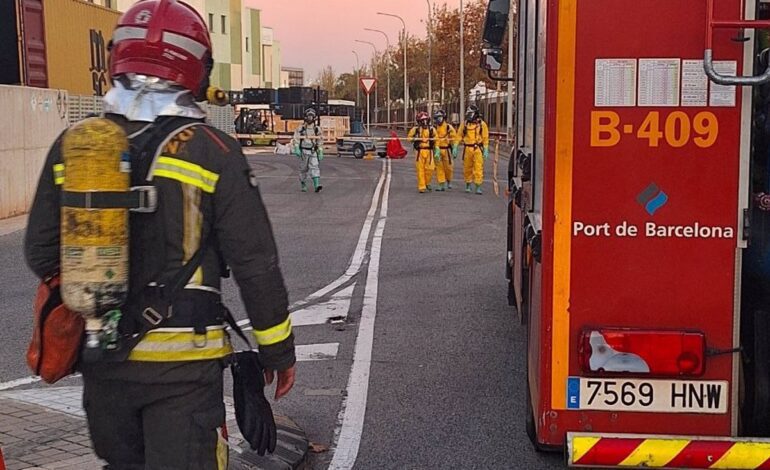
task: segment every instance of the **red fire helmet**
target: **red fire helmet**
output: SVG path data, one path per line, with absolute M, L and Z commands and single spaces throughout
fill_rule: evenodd
M 126 11 L 119 20 L 111 41 L 110 72 L 111 77 L 131 73 L 153 76 L 172 81 L 193 92 L 197 92 L 210 72 L 212 65 L 212 46 L 210 36 L 204 20 L 191 6 L 176 0 L 140 0 Z

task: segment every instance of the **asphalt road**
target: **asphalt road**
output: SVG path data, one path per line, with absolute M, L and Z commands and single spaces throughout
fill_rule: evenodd
M 392 161 L 390 180 L 384 161 L 328 156 L 322 164 L 323 192 L 300 193 L 294 157 L 262 153 L 248 156 L 252 166 L 259 171 L 260 185 L 276 234 L 283 273 L 298 315 L 321 318 L 295 328 L 297 343 L 306 349 L 298 366 L 297 384 L 290 396 L 275 403 L 275 410 L 289 416 L 302 426 L 312 441 L 330 449 L 312 456 L 311 468 L 341 468 L 342 451 L 355 447 L 355 469 L 431 469 L 435 468 L 528 469 L 562 468 L 561 456 L 536 454 L 524 432 L 524 334 L 507 303 L 503 270 L 505 243 L 505 197 L 496 197 L 489 182 L 484 196 L 470 195 L 457 189 L 446 193 L 417 194 L 412 158 Z M 22 359 L 31 327 L 30 306 L 36 281 L 24 265 L 21 250 L 23 235 L 17 232 L 0 237 L 0 384 L 30 376 Z M 227 281 L 225 297 L 239 318 L 244 317 L 234 282 Z M 368 388 L 361 393 L 360 381 L 351 380 L 351 373 L 363 372 Z M 335 450 L 339 436 L 352 437 L 361 445 L 351 446 L 347 440 Z M 387 217 L 383 217 L 383 204 L 387 199 Z M 355 424 L 357 415 L 362 418 L 360 430 Z M 461 178 L 461 168 L 455 169 L 455 179 Z M 500 163 L 501 182 L 506 164 Z M 487 176 L 491 179 L 491 164 L 487 163 Z M 332 288 L 312 296 L 332 283 Z M 339 317 L 326 323 L 326 316 Z M 62 384 L 78 383 L 76 378 Z

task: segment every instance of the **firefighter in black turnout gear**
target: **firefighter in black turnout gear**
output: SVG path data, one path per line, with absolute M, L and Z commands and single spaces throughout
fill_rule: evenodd
M 78 365 L 84 380 L 84 405 L 95 452 L 114 470 L 227 468 L 227 451 L 224 428 L 223 370 L 233 351 L 225 325 L 229 314 L 221 303 L 221 279 L 230 269 L 237 283 L 258 345 L 266 382 L 271 383 L 277 374 L 276 399 L 286 395 L 294 384 L 295 353 L 286 292 L 270 222 L 253 174 L 238 144 L 225 134 L 204 124 L 205 113 L 194 103 L 208 88 L 212 49 L 205 22 L 190 6 L 176 0 L 141 0 L 120 18 L 111 43 L 110 71 L 114 86 L 105 97 L 105 118 L 121 126 L 130 141 L 131 186 L 152 186 L 158 194 L 155 211 L 140 209 L 130 213 L 129 294 L 120 311 L 117 349 L 104 351 L 100 359 Z M 31 212 L 25 242 L 27 263 L 41 279 L 57 274 L 60 267 L 61 184 L 67 179 L 60 136 L 51 149 L 44 166 Z

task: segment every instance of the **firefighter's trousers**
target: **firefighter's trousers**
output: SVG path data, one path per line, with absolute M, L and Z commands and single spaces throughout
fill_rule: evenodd
M 302 155 L 300 158 L 300 182 L 306 182 L 308 176 L 312 178 L 320 177 L 320 167 L 317 153 L 312 150 L 302 149 L 301 151 Z
M 454 168 L 451 149 L 442 149 L 441 150 L 441 159 L 439 164 L 437 164 L 437 179 L 440 184 L 446 182 L 451 183 L 453 176 Z
M 482 150 L 480 146 L 465 146 L 463 152 L 463 161 L 464 177 L 465 183 L 475 183 L 477 186 L 482 184 L 484 179 L 484 162 Z
M 102 363 L 83 365 L 84 394 L 83 401 L 94 450 L 99 457 L 107 462 L 109 470 L 137 470 L 152 469 L 175 470 L 191 469 L 202 470 L 224 470 L 227 466 L 227 446 L 222 434 L 225 421 L 225 408 L 223 402 L 223 360 L 208 360 L 172 363 L 134 362 Z
M 431 181 L 433 172 L 436 166 L 432 149 L 417 149 L 416 165 L 417 185 L 419 191 L 425 191 L 427 186 Z

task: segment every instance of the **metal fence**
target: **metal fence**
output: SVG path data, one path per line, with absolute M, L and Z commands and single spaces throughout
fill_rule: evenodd
M 93 115 L 100 115 L 103 111 L 103 97 L 97 96 L 68 95 L 67 100 L 67 110 L 68 122 L 71 125 Z M 202 106 L 207 115 L 206 122 L 212 126 L 228 134 L 235 134 L 235 129 L 234 123 L 235 119 L 233 106 L 214 106 L 206 104 Z
M 234 106 L 215 106 L 207 104 L 203 106 L 207 116 L 206 122 L 210 125 L 228 134 L 233 135 L 235 134 L 235 115 Z
M 71 125 L 84 119 L 91 115 L 98 115 L 102 113 L 103 109 L 103 100 L 101 96 L 92 96 L 68 95 L 67 100 L 68 123 Z

